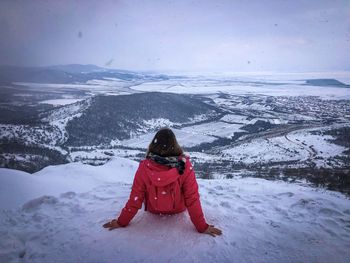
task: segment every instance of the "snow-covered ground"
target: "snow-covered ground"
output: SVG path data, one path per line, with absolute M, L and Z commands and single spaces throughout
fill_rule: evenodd
M 58 99 L 46 100 L 39 102 L 42 104 L 50 104 L 55 106 L 62 105 L 66 105 L 74 103 L 83 100 L 81 99 L 74 99 L 70 98 L 72 99 Z
M 71 160 L 76 161 L 80 161 L 85 159 L 89 159 L 92 160 L 95 158 L 100 159 L 107 158 L 111 158 L 111 156 L 126 157 L 130 156 L 134 156 L 138 154 L 144 154 L 144 152 L 139 150 L 123 149 L 115 149 L 112 148 L 108 149 L 101 149 L 87 150 L 73 151 L 69 154 L 71 158 Z
M 219 121 L 213 121 L 213 122 L 194 125 L 182 128 L 181 129 L 173 128 L 172 129 L 176 135 L 179 144 L 188 147 L 196 146 L 202 143 L 209 143 L 214 141 L 218 137 L 229 138 L 233 137 L 236 132 L 246 132 L 240 129 L 243 125 L 239 124 L 235 124 L 227 123 Z M 154 136 L 155 132 L 153 131 L 151 132 L 136 136 L 130 139 L 124 140 L 119 142 L 120 145 L 131 147 L 142 148 L 147 148 Z M 160 128 L 163 125 L 155 126 L 156 122 L 152 120 L 152 127 Z M 159 121 L 160 124 L 167 123 Z M 155 120 L 161 120 L 160 118 Z
M 205 79 L 201 81 L 197 79 L 185 79 L 181 80 L 175 79 L 177 80 L 171 80 L 152 82 L 146 82 L 136 86 L 131 87 L 133 90 L 147 92 L 153 91 L 178 93 L 199 94 L 212 94 L 217 92 L 221 92 L 238 95 L 256 94 L 272 96 L 318 96 L 325 99 L 350 99 L 350 91 L 348 88 L 334 87 L 323 87 L 307 85 L 301 85 L 302 81 L 297 84 L 293 81 L 284 85 L 266 84 L 252 84 L 239 81 L 235 82 L 231 80 L 227 83 L 224 79 L 219 79 L 215 82 Z M 258 81 L 256 78 L 251 81 Z
M 67 154 L 67 151 L 60 147 L 56 146 L 61 139 L 62 135 L 61 131 L 55 127 L 49 128 L 44 125 L 33 126 L 27 125 L 18 125 L 4 124 L 0 124 L 0 140 L 5 138 L 8 140 L 17 140 L 25 144 L 29 145 L 31 144 L 59 151 L 63 154 Z
M 152 91 L 195 94 L 213 94 L 219 92 L 223 92 L 238 95 L 256 94 L 274 96 L 318 96 L 325 99 L 350 99 L 350 89 L 339 87 L 324 87 L 308 85 L 304 85 L 307 79 L 336 79 L 346 84 L 350 84 L 350 72 L 319 72 L 297 73 L 258 72 L 222 72 L 219 74 L 199 74 L 185 75 L 173 77 L 170 74 L 168 80 L 151 81 L 147 80 L 130 80 L 128 81 L 115 78 L 110 78 L 90 80 L 85 83 L 67 84 L 43 83 L 13 82 L 17 86 L 22 86 L 38 92 L 47 91 L 53 91 L 58 94 L 66 94 L 68 90 L 75 91 L 84 91 L 91 95 L 102 94 L 119 95 L 130 94 L 136 92 L 145 92 Z
M 185 145 L 186 147 L 190 147 L 201 144 L 201 143 L 206 142 L 213 142 L 216 138 L 212 136 L 210 136 L 200 132 L 194 132 L 190 130 L 178 129 L 172 128 L 173 131 L 176 135 L 176 137 L 180 145 Z M 149 144 L 152 140 L 155 134 L 155 132 L 148 132 L 150 133 L 143 134 L 134 138 L 129 139 L 121 141 L 121 144 L 124 146 L 139 148 L 147 148 Z
M 131 94 L 128 91 L 127 87 L 131 85 L 137 85 L 141 82 L 137 81 L 126 82 L 118 79 L 109 78 L 104 80 L 90 80 L 85 83 L 73 84 L 66 84 L 44 83 L 15 82 L 14 84 L 18 86 L 22 86 L 28 88 L 29 90 L 39 92 L 48 91 L 63 95 L 64 96 L 71 91 L 71 92 L 84 91 L 88 92 L 91 95 L 103 94 L 118 95 Z
M 231 124 L 219 121 L 215 121 L 213 122 L 200 124 L 187 127 L 181 129 L 181 131 L 200 135 L 208 135 L 227 138 L 232 138 L 236 132 L 244 132 L 246 131 L 239 129 L 244 125 L 238 124 Z
M 329 158 L 343 155 L 343 153 L 347 148 L 335 144 L 330 141 L 335 138 L 329 135 L 313 134 L 309 132 L 314 131 L 310 129 L 308 130 L 304 130 L 291 132 L 283 136 L 279 136 L 270 138 L 258 138 L 246 143 L 241 144 L 235 147 L 229 148 L 222 151 L 226 156 L 232 156 L 235 161 L 240 161 L 246 163 L 266 163 L 288 161 L 298 161 L 302 162 L 307 160 L 311 160 L 315 163 L 317 167 L 335 167 L 339 164 L 334 159 L 330 162 Z
M 208 235 L 197 233 L 190 221 L 187 212 L 171 216 L 157 216 L 141 210 L 128 227 L 111 231 L 102 228 L 103 223 L 118 215 L 127 200 L 137 163 L 127 159 L 115 157 L 103 166 L 98 167 L 75 163 L 47 167 L 32 175 L 19 171 L 0 168 L 0 262 L 245 262 L 348 262 L 350 255 L 350 200 L 341 194 L 294 184 L 250 178 L 238 178 L 227 180 L 198 180 L 203 208 L 207 221 L 222 229 L 224 235 L 214 238 Z

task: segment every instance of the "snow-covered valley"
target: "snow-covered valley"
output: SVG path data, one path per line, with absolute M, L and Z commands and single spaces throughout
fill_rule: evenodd
M 95 165 L 102 165 L 114 156 L 126 157 L 138 161 L 143 158 L 146 149 L 156 130 L 164 126 L 172 127 L 181 146 L 190 153 L 197 165 L 198 176 L 208 178 L 230 178 L 234 175 L 290 180 L 308 180 L 317 185 L 349 193 L 350 152 L 350 91 L 349 87 L 350 74 L 346 72 L 296 74 L 183 76 L 147 75 L 141 73 L 110 71 L 103 69 L 79 74 L 75 64 L 73 74 L 76 81 L 70 82 L 66 79 L 57 79 L 57 83 L 34 83 L 18 77 L 17 81 L 1 85 L 0 113 L 0 140 L 1 144 L 0 161 L 1 167 L 13 168 L 33 173 L 49 165 L 71 162 L 80 162 Z

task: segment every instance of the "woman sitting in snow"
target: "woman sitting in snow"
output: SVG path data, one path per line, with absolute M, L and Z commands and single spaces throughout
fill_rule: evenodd
M 145 159 L 141 161 L 135 175 L 129 199 L 118 218 L 104 224 L 103 227 L 111 229 L 127 226 L 137 212 L 142 206 L 143 200 L 145 203 L 145 209 L 152 213 L 161 214 L 173 214 L 182 212 L 188 210 L 190 217 L 198 232 L 213 235 L 211 236 L 221 235 L 222 231 L 212 225 L 207 224 L 202 211 L 196 178 L 189 156 L 185 155 L 180 147 L 172 130 L 168 128 L 162 128 L 157 132 L 148 148 Z

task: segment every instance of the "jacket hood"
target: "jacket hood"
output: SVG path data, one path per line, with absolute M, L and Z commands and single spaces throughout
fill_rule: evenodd
M 150 179 L 154 185 L 159 186 L 161 187 L 169 184 L 177 180 L 180 176 L 178 172 L 177 168 L 171 168 L 165 165 L 159 164 L 153 161 L 154 160 L 147 160 L 149 159 L 145 160 L 145 170 L 147 175 Z

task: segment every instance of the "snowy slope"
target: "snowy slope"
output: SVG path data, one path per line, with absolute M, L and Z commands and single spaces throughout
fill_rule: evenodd
M 304 161 L 311 160 L 315 163 L 317 167 L 337 167 L 338 163 L 336 159 L 332 159 L 332 157 L 340 156 L 344 156 L 345 147 L 330 142 L 334 138 L 328 135 L 319 135 L 311 134 L 312 129 L 309 130 L 295 131 L 283 136 L 279 136 L 270 138 L 258 138 L 246 143 L 241 144 L 235 147 L 228 146 L 225 150 L 221 151 L 227 156 L 230 156 L 244 163 L 269 163 L 285 161 L 299 161 L 300 163 Z
M 170 216 L 159 216 L 140 211 L 128 227 L 111 231 L 102 228 L 102 224 L 118 214 L 128 198 L 133 177 L 138 164 L 130 159 L 114 158 L 103 166 L 96 167 L 77 163 L 47 167 L 32 175 L 20 171 L 0 169 L 0 262 L 204 262 L 348 262 L 350 255 L 350 201 L 340 194 L 282 182 L 275 182 L 252 178 L 224 180 L 206 180 L 198 179 L 203 209 L 208 221 L 223 230 L 223 235 L 215 238 L 196 232 L 187 213 Z

